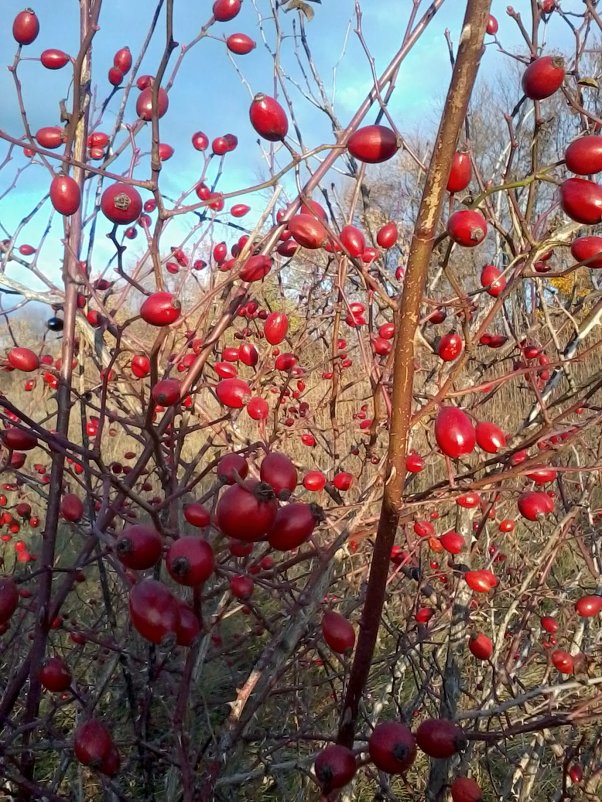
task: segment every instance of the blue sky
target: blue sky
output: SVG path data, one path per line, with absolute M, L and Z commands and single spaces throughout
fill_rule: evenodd
M 190 134 L 201 128 L 210 138 L 230 132 L 239 136 L 239 149 L 225 157 L 224 177 L 218 188 L 227 191 L 255 183 L 267 171 L 247 116 L 251 95 L 259 91 L 273 95 L 272 61 L 257 25 L 257 9 L 265 15 L 265 36 L 271 45 L 275 37 L 267 0 L 244 0 L 242 13 L 231 22 L 215 25 L 210 32 L 216 38 L 240 31 L 256 39 L 258 48 L 246 56 L 227 57 L 224 43 L 208 37 L 186 55 L 170 96 L 170 109 L 161 122 L 161 139 L 175 147 L 175 154 L 162 172 L 161 185 L 165 194 L 174 195 L 192 184 L 202 169 L 203 159 L 190 145 Z M 448 27 L 456 44 L 465 4 L 455 0 L 447 0 L 413 53 L 406 59 L 390 109 L 401 131 L 429 133 L 448 86 L 450 66 L 443 33 Z M 355 24 L 353 0 L 323 0 L 321 5 L 314 4 L 315 19 L 306 26 L 315 62 L 331 97 L 334 71 L 336 65 L 335 110 L 345 124 L 372 85 L 369 64 L 352 29 Z M 74 54 L 78 43 L 79 9 L 76 0 L 31 1 L 42 25 L 38 40 L 23 49 L 24 60 L 19 68 L 31 129 L 59 124 L 58 101 L 68 93 L 68 68 L 55 72 L 47 71 L 35 60 L 45 48 L 57 47 Z M 93 79 L 100 105 L 110 89 L 106 76 L 116 49 L 128 44 L 136 60 L 156 4 L 105 0 L 94 46 Z M 411 0 L 363 0 L 363 31 L 379 73 L 399 46 Z M 45 192 L 51 179 L 44 166 L 31 166 L 23 172 L 14 190 L 0 204 L 0 220 L 9 233 Z M 181 45 L 191 40 L 210 15 L 212 0 L 175 0 L 175 38 Z M 292 83 L 289 89 L 307 146 L 333 140 L 329 125 Z M 6 68 L 0 70 L 0 128 L 15 136 L 23 135 L 12 77 Z M 505 16 L 506 2 L 496 2 L 492 5 L 501 26 L 499 35 L 508 50 L 524 54 L 526 50 L 513 22 Z M 164 28 L 163 17 L 139 73 L 155 73 L 162 51 Z M 49 274 L 58 275 L 60 221 L 56 221 L 45 249 Z M 0 64 L 8 66 L 16 54 L 10 23 L 0 27 Z M 35 244 L 48 220 L 49 205 L 20 235 L 19 241 Z M 553 18 L 549 28 L 550 48 L 567 49 L 572 45 L 559 21 Z M 16 153 L 14 159 L 0 174 L 0 193 L 28 161 Z M 502 67 L 500 56 L 491 45 L 483 62 L 483 76 L 492 78 Z M 281 57 L 294 79 L 302 79 L 292 57 L 292 39 L 285 36 Z M 25 5 L 24 1 L 3 0 L 4 19 L 11 20 Z M 109 106 L 101 130 L 110 130 L 121 95 L 121 90 Z M 134 174 L 138 178 L 148 177 L 149 161 L 144 158 Z M 133 109 L 137 92 L 134 88 L 126 117 L 128 122 L 137 119 Z M 263 198 L 241 198 L 258 212 L 262 209 Z M 519 0 L 513 5 L 527 17 L 531 0 Z M 563 9 L 583 9 L 580 0 L 563 0 Z M 284 15 L 285 33 L 290 33 L 296 14 Z M 148 130 L 137 141 L 143 151 L 149 144 Z M 174 238 L 188 227 L 182 221 L 174 227 Z M 110 168 L 116 172 L 128 168 L 126 159 Z M 177 57 L 177 49 L 168 68 L 168 76 Z M 6 152 L 6 145 L 0 142 L 0 159 Z M 244 79 L 239 78 L 233 62 L 238 66 Z M 216 165 L 211 166 L 209 177 L 215 173 Z M 372 122 L 376 110 L 365 119 Z

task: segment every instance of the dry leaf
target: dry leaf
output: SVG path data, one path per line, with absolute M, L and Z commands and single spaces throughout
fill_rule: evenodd
M 595 78 L 589 77 L 583 77 L 578 80 L 578 86 L 584 86 L 591 87 L 596 89 L 599 88 L 599 83 Z
M 290 0 L 290 1 L 285 9 L 286 12 L 297 10 L 303 13 L 308 21 L 311 21 L 314 17 L 314 12 L 312 8 L 308 4 L 305 0 Z M 311 0 L 311 2 L 321 2 L 321 0 Z

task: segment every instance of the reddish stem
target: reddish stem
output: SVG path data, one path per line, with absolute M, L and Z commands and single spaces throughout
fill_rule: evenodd
M 446 193 L 446 186 L 459 133 L 463 124 L 479 66 L 490 3 L 468 0 L 458 53 L 427 177 L 412 241 L 401 303 L 395 319 L 396 346 L 393 378 L 392 413 L 384 493 L 358 639 L 339 727 L 338 742 L 351 748 L 353 743 L 360 702 L 368 676 L 376 643 L 384 601 L 391 552 L 401 513 L 408 434 L 411 426 L 412 394 L 414 371 L 414 340 L 436 231 Z

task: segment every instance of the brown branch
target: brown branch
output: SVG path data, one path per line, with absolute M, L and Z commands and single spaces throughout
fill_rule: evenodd
M 445 197 L 447 181 L 459 133 L 465 117 L 479 65 L 490 3 L 468 0 L 458 54 L 436 141 L 413 237 L 400 307 L 396 315 L 396 349 L 393 379 L 392 413 L 384 493 L 357 645 L 338 732 L 338 742 L 351 747 L 353 743 L 360 701 L 368 676 L 378 633 L 384 600 L 391 548 L 394 542 L 401 511 L 405 472 L 405 457 L 411 418 L 414 369 L 414 339 L 437 226 Z
M 50 614 L 53 572 L 66 455 L 58 449 L 52 456 L 51 481 L 41 555 L 41 565 L 44 570 L 39 579 L 36 606 L 36 629 L 29 657 L 23 664 L 29 666 L 29 687 L 23 720 L 26 725 L 37 718 L 41 695 L 39 669 L 44 656 L 52 619 Z M 78 260 L 81 244 L 83 211 L 81 207 L 65 224 L 66 238 L 63 276 L 65 289 L 64 332 L 62 343 L 62 364 L 57 395 L 57 415 L 56 432 L 59 438 L 68 440 L 71 407 L 72 363 L 74 353 L 79 269 Z M 82 44 L 77 61 L 79 80 L 73 101 L 71 138 L 67 146 L 67 153 L 73 151 L 80 162 L 85 161 L 90 92 L 90 44 L 96 28 L 101 4 L 90 0 L 81 4 L 80 17 Z M 27 780 L 34 780 L 35 755 L 27 749 L 30 734 L 27 730 L 23 739 L 25 749 L 21 763 L 22 773 Z M 84 169 L 76 168 L 73 173 L 81 191 L 84 181 Z M 26 792 L 20 799 L 29 799 L 30 795 Z

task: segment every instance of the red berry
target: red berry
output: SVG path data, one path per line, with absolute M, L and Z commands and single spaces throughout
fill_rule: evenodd
M 573 141 L 568 147 L 565 152 L 565 160 L 567 168 L 572 172 L 578 175 L 590 175 L 602 171 L 602 136 L 592 135 L 581 137 Z
M 390 721 L 378 724 L 371 734 L 368 743 L 368 748 L 371 759 L 378 769 L 390 774 L 402 774 L 410 768 L 415 760 L 417 752 L 416 741 L 409 728 L 400 722 Z
M 174 322 L 180 317 L 181 311 L 181 307 L 180 303 L 171 293 L 165 292 L 156 292 L 149 296 L 142 305 L 140 311 L 141 316 L 144 321 L 155 326 L 166 326 Z
M 542 467 L 529 471 L 526 475 L 527 478 L 533 481 L 538 485 L 544 485 L 553 481 L 556 479 L 558 471 L 553 467 L 547 468 Z
M 253 480 L 245 480 L 242 485 L 235 484 L 230 486 L 222 492 L 216 508 L 216 523 L 223 533 L 227 536 L 248 542 L 262 540 L 274 522 L 278 507 L 274 494 L 270 486 Z
M 218 476 L 221 481 L 232 486 L 238 479 L 245 479 L 248 473 L 249 467 L 247 462 L 242 454 L 230 453 L 222 456 L 217 465 L 216 471 Z
M 176 379 L 167 378 L 160 381 L 152 387 L 151 396 L 157 405 L 166 407 L 175 405 L 180 401 L 181 391 L 181 383 Z
M 213 15 L 216 21 L 225 22 L 232 20 L 239 12 L 241 8 L 241 0 L 215 0 L 213 7 Z
M 415 620 L 419 623 L 427 623 L 432 618 L 434 614 L 434 609 L 427 607 L 423 607 L 418 609 L 415 615 Z
M 136 112 L 141 119 L 147 121 L 152 120 L 153 114 L 153 86 L 148 86 L 140 92 L 136 102 Z M 157 119 L 163 117 L 167 111 L 169 106 L 169 97 L 165 89 L 161 87 L 158 90 L 156 110 Z
M 212 151 L 215 155 L 222 156 L 229 152 L 229 146 L 227 142 L 224 137 L 218 137 L 213 140 L 212 145 Z
M 17 14 L 13 22 L 12 32 L 14 38 L 19 45 L 29 45 L 37 38 L 40 28 L 38 19 L 34 11 L 28 8 Z
M 489 35 L 493 35 L 497 34 L 499 27 L 496 17 L 490 14 L 488 18 L 487 24 L 486 31 Z
M 231 207 L 230 212 L 232 216 L 236 218 L 240 218 L 246 215 L 252 208 L 246 204 L 236 204 Z
M 130 50 L 127 46 L 120 49 L 114 54 L 113 65 L 117 68 L 124 74 L 128 73 L 132 66 L 132 55 Z
M 111 85 L 115 87 L 120 86 L 124 78 L 123 72 L 117 67 L 114 66 L 109 69 L 108 74 L 108 80 Z
M 181 646 L 187 647 L 192 645 L 192 644 L 200 634 L 201 628 L 199 620 L 193 610 L 185 602 L 179 602 L 178 605 L 179 618 L 176 630 L 176 643 Z
M 506 280 L 501 271 L 493 265 L 489 264 L 482 268 L 480 279 L 481 286 L 486 289 L 487 293 L 493 297 L 497 297 L 502 293 L 506 286 Z
M 162 542 L 161 537 L 157 531 L 147 525 L 135 524 L 124 529 L 118 537 L 114 547 L 119 559 L 126 567 L 137 570 L 144 570 L 152 567 L 157 564 L 161 557 L 162 551 Z
M 317 780 L 325 794 L 344 786 L 352 780 L 357 770 L 357 765 L 353 752 L 345 746 L 334 744 L 327 747 L 320 752 L 315 760 L 314 769 Z
M 192 138 L 192 142 L 193 146 L 196 150 L 203 151 L 208 147 L 209 141 L 207 135 L 200 131 L 193 134 Z
M 437 758 L 448 758 L 464 748 L 466 742 L 462 730 L 456 724 L 446 719 L 428 719 L 421 723 L 416 732 L 416 739 L 418 747 L 429 756 Z
M 243 265 L 240 271 L 239 275 L 242 280 L 249 282 L 260 281 L 270 272 L 273 262 L 272 258 L 266 255 L 257 254 L 248 258 Z
M 447 184 L 447 191 L 454 193 L 461 192 L 469 185 L 472 175 L 472 169 L 470 155 L 464 151 L 459 151 L 454 154 L 449 178 Z
M 597 269 L 602 268 L 602 237 L 596 236 L 584 236 L 575 239 L 571 245 L 571 255 L 579 262 L 586 262 L 586 266 L 593 269 Z
M 355 632 L 352 625 L 344 616 L 337 612 L 333 611 L 326 611 L 322 619 L 321 628 L 324 639 L 331 649 L 336 653 L 343 654 L 352 650 L 355 644 Z
M 62 215 L 67 216 L 74 214 L 79 209 L 81 202 L 81 194 L 79 185 L 72 177 L 63 175 L 57 175 L 52 181 L 50 189 L 50 199 L 55 209 Z
M 351 256 L 356 258 L 361 257 L 366 247 L 364 235 L 362 233 L 356 226 L 350 225 L 346 225 L 341 230 L 339 237 L 343 246 Z
M 24 372 L 30 372 L 36 370 L 39 366 L 39 358 L 34 352 L 27 348 L 19 347 L 14 347 L 7 353 L 7 359 L 12 368 L 20 370 Z
M 312 534 L 317 523 L 320 519 L 320 511 L 315 505 L 302 503 L 292 503 L 277 510 L 275 517 L 267 533 L 267 537 L 271 547 L 279 551 L 286 551 L 295 549 L 307 541 Z
M 251 577 L 243 575 L 236 575 L 230 579 L 230 588 L 232 595 L 239 599 L 244 600 L 249 598 L 252 596 L 254 589 L 254 582 Z
M 469 649 L 474 656 L 480 660 L 489 660 L 493 653 L 493 644 L 490 638 L 482 633 L 470 635 L 469 642 Z
M 95 131 L 88 136 L 88 147 L 92 148 L 96 147 L 101 148 L 105 148 L 108 144 L 110 140 L 109 135 L 101 131 Z
M 560 187 L 560 200 L 562 209 L 569 217 L 577 222 L 589 225 L 595 225 L 602 222 L 602 187 L 594 182 L 580 178 L 572 178 L 563 182 Z
M 396 153 L 400 146 L 397 136 L 391 129 L 381 125 L 370 125 L 359 129 L 350 137 L 347 143 L 347 147 L 351 155 L 360 161 L 368 163 L 379 163 L 389 160 Z
M 389 222 L 381 227 L 377 233 L 377 244 L 382 248 L 388 249 L 393 247 L 397 243 L 398 235 L 398 229 L 395 222 Z
M 160 143 L 158 149 L 159 157 L 161 161 L 166 161 L 170 159 L 173 155 L 175 151 L 173 147 L 166 143 Z
M 602 613 L 602 596 L 598 595 L 587 595 L 589 596 L 584 596 L 577 600 L 575 604 L 575 609 L 578 615 L 582 617 L 593 617 Z
M 448 456 L 456 459 L 473 451 L 476 443 L 476 432 L 471 420 L 463 410 L 455 407 L 443 407 L 438 413 L 435 423 L 435 435 L 438 445 L 442 452 Z
M 345 491 L 349 489 L 352 485 L 353 481 L 353 474 L 344 471 L 342 472 L 338 472 L 333 478 L 333 484 L 335 488 L 341 491 Z
M 437 348 L 437 352 L 440 358 L 444 361 L 452 361 L 459 357 L 463 349 L 463 341 L 460 335 L 453 333 L 448 333 L 440 338 Z
M 565 78 L 564 61 L 561 57 L 546 56 L 542 56 L 531 63 L 524 72 L 522 79 L 522 87 L 526 96 L 534 100 L 542 100 L 552 95 L 559 89 Z
M 412 452 L 407 455 L 405 462 L 406 471 L 413 473 L 417 473 L 421 472 L 424 468 L 425 464 L 424 458 L 420 455 L 414 452 Z
M 303 484 L 306 489 L 310 491 L 318 492 L 322 490 L 326 483 L 326 478 L 321 471 L 309 471 L 305 476 L 303 480 Z
M 307 200 L 303 200 L 300 209 L 299 214 L 303 214 L 318 218 L 325 222 L 328 220 L 328 216 L 324 208 L 319 202 L 312 199 Z
M 469 588 L 475 592 L 482 593 L 487 593 L 497 586 L 498 581 L 494 574 L 489 569 L 480 569 L 478 570 L 468 571 L 464 574 L 464 578 Z
M 237 33 L 229 36 L 226 40 L 226 45 L 230 51 L 238 55 L 245 55 L 251 52 L 256 46 L 256 42 L 244 33 Z
M 318 219 L 305 214 L 297 214 L 288 221 L 288 229 L 297 243 L 303 247 L 310 249 L 318 249 L 326 245 L 328 241 L 328 233 L 324 224 Z
M 84 505 L 80 498 L 74 494 L 67 494 L 62 497 L 60 508 L 63 518 L 68 521 L 73 522 L 79 522 L 83 516 L 84 512 Z
M 200 528 L 207 527 L 210 523 L 210 515 L 206 508 L 201 504 L 196 502 L 192 502 L 184 505 L 183 513 L 186 520 L 190 525 Z
M 100 768 L 103 762 L 108 755 L 113 745 L 112 739 L 110 734 L 106 727 L 99 721 L 95 719 L 90 719 L 78 725 L 74 735 L 74 750 L 78 761 L 84 765 L 96 768 Z
M 575 664 L 574 658 L 567 652 L 563 650 L 556 650 L 551 653 L 551 661 L 555 668 L 561 673 L 566 674 L 570 674 L 574 672 Z
M 297 471 L 291 459 L 286 455 L 279 452 L 271 452 L 264 457 L 261 464 L 260 471 L 260 480 L 271 485 L 275 493 L 279 495 L 284 492 L 289 496 L 296 488 L 298 480 Z
M 188 586 L 197 586 L 206 581 L 213 572 L 215 567 L 215 561 L 212 547 L 204 540 L 196 536 L 184 536 L 173 542 L 166 555 L 166 564 L 168 572 L 177 583 Z
M 215 362 L 213 367 L 217 374 L 221 378 L 235 378 L 238 372 L 235 366 L 231 364 L 224 362 Z
M 480 448 L 489 453 L 495 453 L 506 447 L 506 437 L 502 430 L 495 424 L 488 422 L 478 422 L 475 429 L 476 435 L 476 441 Z
M 17 427 L 9 427 L 2 432 L 0 436 L 5 446 L 9 449 L 23 451 L 31 450 L 37 446 L 37 439 L 31 432 Z
M 447 231 L 451 239 L 456 243 L 464 247 L 473 247 L 481 243 L 484 239 L 487 233 L 487 223 L 481 212 L 470 210 L 460 210 L 453 213 L 449 218 L 447 224 Z
M 64 129 L 57 126 L 49 126 L 38 129 L 35 135 L 35 139 L 41 147 L 48 149 L 55 149 L 64 144 Z
M 450 786 L 450 790 L 453 802 L 481 802 L 482 798 L 482 793 L 480 788 L 476 781 L 467 777 L 457 777 Z
M 249 416 L 254 420 L 260 421 L 268 419 L 270 409 L 267 401 L 260 397 L 252 397 L 246 405 L 246 410 Z
M 432 524 L 428 521 L 415 521 L 413 527 L 416 534 L 420 537 L 430 537 L 434 535 L 434 528 Z
M 455 555 L 460 553 L 464 549 L 466 544 L 462 535 L 455 531 L 451 530 L 440 536 L 439 540 L 444 549 L 449 553 Z
M 129 596 L 129 608 L 132 624 L 141 636 L 152 643 L 159 644 L 168 636 L 175 635 L 179 619 L 179 613 L 178 602 L 166 586 L 154 579 L 147 578 L 132 587 Z
M 532 521 L 536 521 L 548 514 L 552 513 L 554 509 L 554 501 L 547 493 L 538 491 L 529 491 L 521 494 L 518 500 L 518 507 L 522 516 L 528 520 Z
M 125 183 L 118 182 L 105 189 L 101 198 L 101 209 L 104 215 L 112 222 L 121 225 L 129 224 L 137 220 L 142 211 L 142 199 L 137 189 Z
M 219 401 L 225 406 L 232 408 L 242 408 L 247 403 L 251 396 L 251 390 L 248 384 L 241 379 L 235 377 L 223 379 L 219 382 L 215 389 Z
M 471 491 L 461 495 L 456 498 L 456 504 L 461 507 L 468 509 L 472 509 L 478 507 L 480 503 L 480 497 L 478 493 Z
M 286 313 L 276 311 L 269 314 L 264 323 L 264 334 L 267 342 L 273 345 L 278 345 L 285 339 L 288 329 L 288 318 Z
M 69 688 L 72 680 L 71 674 L 64 660 L 59 657 L 51 657 L 44 662 L 39 672 L 40 683 L 44 688 L 53 692 L 63 692 Z
M 285 138 L 288 132 L 288 119 L 286 113 L 280 104 L 272 97 L 259 93 L 254 97 L 249 110 L 249 114 L 251 123 L 256 132 L 265 139 L 269 141 L 279 141 Z
M 140 378 L 146 377 L 150 372 L 151 365 L 150 360 L 146 355 L 138 354 L 133 356 L 130 364 L 131 370 L 135 377 Z
M 557 620 L 550 616 L 544 616 L 540 618 L 541 627 L 548 633 L 553 634 L 557 632 L 559 628 L 559 624 Z

